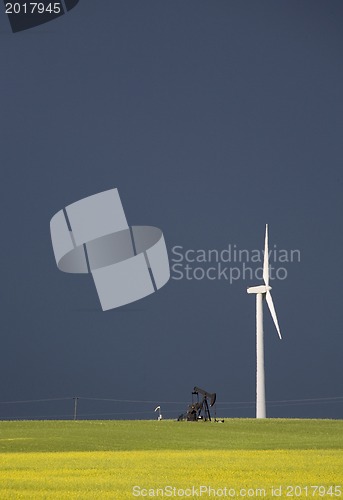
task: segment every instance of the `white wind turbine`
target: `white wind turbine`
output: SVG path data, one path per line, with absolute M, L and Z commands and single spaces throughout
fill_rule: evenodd
M 270 292 L 271 288 L 269 285 L 269 264 L 268 241 L 268 224 L 266 224 L 263 272 L 264 285 L 247 288 L 247 293 L 252 294 L 256 294 L 256 377 L 256 418 L 266 418 L 265 384 L 264 355 L 263 322 L 263 298 L 265 298 L 267 303 L 280 339 L 282 338 L 272 298 Z

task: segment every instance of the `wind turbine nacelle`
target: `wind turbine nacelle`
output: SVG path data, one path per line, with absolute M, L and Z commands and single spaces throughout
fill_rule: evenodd
M 250 287 L 247 289 L 247 293 L 250 294 L 260 294 L 258 293 L 264 294 L 262 293 L 267 293 L 267 291 L 271 290 L 271 288 L 270 286 L 260 285 L 261 286 Z

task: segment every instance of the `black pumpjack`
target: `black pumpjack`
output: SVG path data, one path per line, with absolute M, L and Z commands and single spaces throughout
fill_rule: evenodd
M 186 414 L 182 414 L 178 417 L 178 421 L 186 420 L 189 421 L 196 421 L 200 420 L 207 421 L 211 421 L 210 407 L 214 407 L 216 400 L 216 393 L 210 393 L 198 387 L 194 387 L 192 394 L 192 403 L 188 407 Z M 215 422 L 219 421 L 215 417 Z M 199 394 L 203 397 L 200 399 Z

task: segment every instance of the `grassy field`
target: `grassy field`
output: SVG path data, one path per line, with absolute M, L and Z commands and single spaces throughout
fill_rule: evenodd
M 224 424 L 198 422 L 146 421 L 54 421 L 0 422 L 0 499 L 94 499 L 157 498 L 187 498 L 213 498 L 218 497 L 237 498 L 241 497 L 256 498 L 343 498 L 343 421 L 319 420 L 273 420 L 227 419 Z

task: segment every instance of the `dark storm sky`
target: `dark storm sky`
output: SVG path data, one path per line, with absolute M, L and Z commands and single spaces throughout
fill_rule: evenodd
M 25 32 L 12 34 L 4 12 L 0 15 L 1 99 L 0 117 L 1 137 L 1 290 L 0 402 L 77 396 L 126 400 L 188 401 L 194 384 L 217 393 L 219 402 L 253 402 L 255 398 L 255 298 L 245 293 L 250 280 L 172 280 L 160 291 L 140 301 L 106 313 L 102 313 L 91 277 L 64 274 L 57 270 L 50 242 L 49 221 L 58 210 L 81 198 L 117 186 L 130 224 L 157 226 L 163 230 L 170 255 L 175 244 L 188 249 L 224 249 L 230 244 L 247 250 L 262 249 L 266 221 L 270 226 L 270 244 L 283 249 L 300 249 L 302 262 L 287 264 L 288 279 L 272 282 L 274 301 L 284 339 L 280 342 L 268 313 L 265 309 L 266 371 L 268 415 L 272 417 L 316 417 L 343 418 L 342 249 L 343 3 L 339 0 L 320 1 L 146 0 L 81 0 L 77 7 L 57 20 Z M 102 412 L 114 417 L 154 418 L 154 404 L 80 401 L 79 411 L 85 415 Z M 72 409 L 72 400 L 41 403 L 0 405 L 0 417 L 67 415 Z M 254 416 L 254 404 L 221 405 L 224 415 L 236 417 Z M 173 417 L 185 409 L 183 404 L 163 404 L 163 414 Z M 279 406 L 274 401 L 331 398 L 341 399 Z

